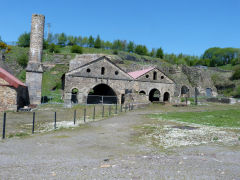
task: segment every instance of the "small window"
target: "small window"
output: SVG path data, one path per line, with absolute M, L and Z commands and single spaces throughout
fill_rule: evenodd
M 92 71 L 88 68 L 86 71 L 89 73 Z
M 149 78 L 149 75 L 146 75 L 146 78 Z
M 164 76 L 161 76 L 161 79 L 164 79 Z
M 157 80 L 157 72 L 154 72 L 153 75 L 153 80 Z
M 115 71 L 115 75 L 118 75 L 120 73 L 117 71 Z
M 105 68 L 103 66 L 101 69 L 101 75 L 104 75 L 105 73 Z

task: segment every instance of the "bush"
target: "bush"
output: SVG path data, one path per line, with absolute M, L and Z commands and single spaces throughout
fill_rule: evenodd
M 21 54 L 18 58 L 17 60 L 18 64 L 24 68 L 27 66 L 28 62 L 28 55 L 24 53 L 25 54 Z
M 75 53 L 82 54 L 83 52 L 82 47 L 77 45 L 73 45 L 71 48 L 71 53 Z
M 48 48 L 50 53 L 59 53 L 60 52 L 58 46 L 53 43 L 51 44 L 50 44 Z
M 113 54 L 116 55 L 118 55 L 118 50 L 114 49 L 116 50 L 113 50 Z
M 240 79 L 240 66 L 237 66 L 234 71 L 233 75 L 232 75 L 231 79 L 234 80 Z
M 30 45 L 30 33 L 26 33 L 26 32 L 22 34 L 21 34 L 18 39 L 18 43 L 17 41 L 18 46 L 23 47 L 29 47 Z

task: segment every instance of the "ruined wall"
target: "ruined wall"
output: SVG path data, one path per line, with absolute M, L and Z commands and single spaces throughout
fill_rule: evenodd
M 26 85 L 28 86 L 30 101 L 31 104 L 40 104 L 41 102 L 41 98 L 42 80 L 42 76 L 43 70 L 41 62 L 42 58 L 43 45 L 44 29 L 45 17 L 42 15 L 33 14 L 32 16 L 31 31 L 30 43 L 29 60 L 28 65 L 26 69 Z
M 9 110 L 17 110 L 17 93 L 16 89 L 8 86 L 7 87 L 8 83 L 6 81 L 0 78 L 0 111 Z

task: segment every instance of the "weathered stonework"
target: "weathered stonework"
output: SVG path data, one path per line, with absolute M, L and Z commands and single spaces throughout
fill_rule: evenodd
M 150 71 L 139 78 L 135 79 L 115 64 L 111 62 L 108 58 L 104 56 L 93 60 L 90 56 L 94 55 L 80 55 L 70 62 L 70 72 L 66 73 L 65 80 L 64 99 L 66 104 L 71 104 L 72 90 L 74 89 L 78 89 L 77 100 L 78 98 L 78 103 L 86 103 L 89 93 L 92 89 L 98 85 L 103 84 L 108 86 L 113 89 L 117 97 L 118 103 L 121 103 L 121 97 L 127 95 L 126 91 L 130 90 L 132 93 L 136 93 L 132 97 L 132 101 L 137 103 L 137 101 L 148 101 L 148 96 L 151 90 L 156 89 L 160 91 L 160 97 L 159 101 L 164 101 L 163 95 L 168 92 L 170 97 L 169 97 L 168 101 L 171 101 L 174 95 L 175 83 L 159 70 L 155 68 Z M 141 91 L 145 91 L 146 95 L 139 95 L 139 97 L 135 96 Z M 83 56 L 89 60 L 83 63 L 82 58 Z M 155 72 L 157 73 L 156 80 L 153 79 L 153 74 Z M 106 71 L 102 75 L 102 68 Z M 148 75 L 148 78 L 145 76 Z
M 33 14 L 32 16 L 31 31 L 30 42 L 29 61 L 28 65 L 26 69 L 26 83 L 28 87 L 29 92 L 30 102 L 32 104 L 40 104 L 41 102 L 41 98 L 42 80 L 42 76 L 43 70 L 41 62 L 42 60 L 43 43 L 44 33 L 44 29 L 45 17 L 42 15 Z
M 0 85 L 1 83 L 0 88 L 0 110 L 17 110 L 17 92 L 15 88 L 8 86 L 8 83 L 4 80 L 0 78 Z

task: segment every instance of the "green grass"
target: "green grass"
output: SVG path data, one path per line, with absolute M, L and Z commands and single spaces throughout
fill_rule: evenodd
M 219 69 L 226 70 L 233 70 L 234 66 L 230 65 L 232 64 L 228 64 L 223 66 L 218 66 Z
M 154 114 L 148 115 L 152 118 L 162 118 L 166 120 L 175 120 L 185 122 L 200 124 L 212 126 L 221 127 L 240 127 L 240 109 L 230 109 L 226 110 L 217 110 L 213 111 L 197 112 L 174 112 L 163 114 Z

